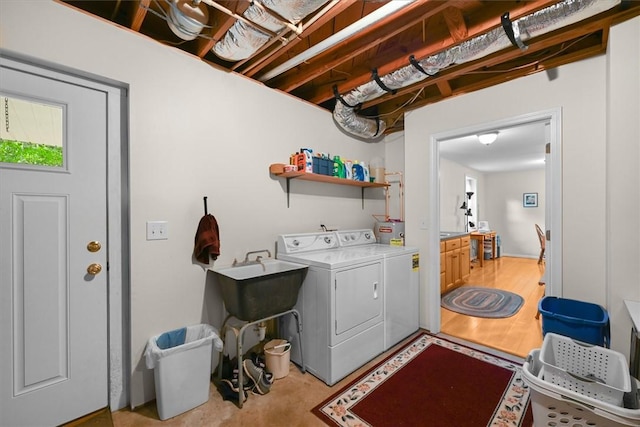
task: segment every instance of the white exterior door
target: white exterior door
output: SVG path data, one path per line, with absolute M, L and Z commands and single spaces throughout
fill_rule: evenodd
M 20 116 L 32 106 L 34 122 L 51 127 L 45 122 L 60 119 L 62 164 L 58 166 L 27 165 L 1 161 L 0 166 L 0 424 L 14 426 L 59 425 L 108 405 L 107 284 L 107 176 L 106 172 L 107 98 L 104 92 L 66 81 L 64 76 L 39 75 L 31 69 L 27 72 L 20 70 L 13 61 L 2 59 L 0 63 L 0 98 L 5 114 L 2 125 L 3 137 L 20 130 Z M 16 105 L 27 105 L 22 113 L 11 110 Z M 38 106 L 53 114 L 38 114 Z

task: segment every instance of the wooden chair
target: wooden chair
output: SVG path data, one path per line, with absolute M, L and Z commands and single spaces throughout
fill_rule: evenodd
M 538 261 L 538 264 L 541 264 L 543 262 L 545 253 L 545 235 L 544 233 L 538 224 L 535 224 L 535 227 L 537 235 L 539 240 L 540 246 L 540 253 Z

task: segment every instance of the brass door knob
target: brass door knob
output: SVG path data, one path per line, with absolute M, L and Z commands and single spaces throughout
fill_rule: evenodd
M 96 275 L 100 273 L 102 269 L 102 268 L 101 264 L 95 263 L 88 265 L 87 270 L 88 274 L 92 275 Z
M 90 252 L 96 252 L 100 250 L 101 248 L 101 243 L 98 241 L 92 241 L 87 244 L 87 250 Z

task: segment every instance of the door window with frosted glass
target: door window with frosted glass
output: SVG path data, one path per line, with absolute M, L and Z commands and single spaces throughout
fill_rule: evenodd
M 63 123 L 64 108 L 59 105 L 48 104 L 40 101 L 22 99 L 0 94 L 1 107 L 3 118 L 0 128 L 0 163 L 28 166 L 30 165 L 61 168 L 64 166 Z

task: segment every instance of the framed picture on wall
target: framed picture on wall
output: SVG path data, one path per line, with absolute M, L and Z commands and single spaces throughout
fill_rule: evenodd
M 538 193 L 523 193 L 523 206 L 526 207 L 538 207 Z

